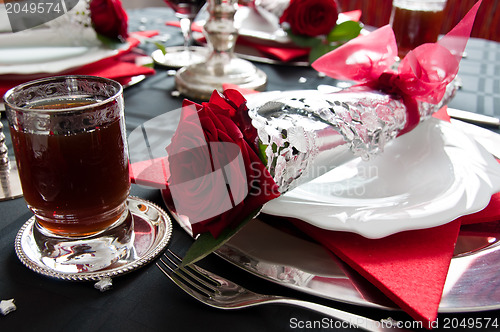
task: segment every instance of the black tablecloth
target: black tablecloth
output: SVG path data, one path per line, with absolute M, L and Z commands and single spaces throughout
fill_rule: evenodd
M 134 272 L 114 279 L 112 289 L 102 293 L 95 289 L 92 282 L 69 282 L 51 279 L 37 274 L 23 266 L 16 256 L 14 249 L 14 240 L 19 228 L 32 216 L 22 199 L 0 202 L 0 300 L 14 299 L 18 309 L 4 317 L 0 316 L 0 331 L 216 331 L 263 331 L 336 330 L 321 315 L 299 308 L 280 305 L 269 305 L 234 311 L 223 311 L 206 306 L 192 299 L 166 278 L 154 264 L 150 264 Z M 467 48 L 467 56 L 463 59 L 460 71 L 463 87 L 451 104 L 454 108 L 500 117 L 500 44 L 480 39 L 471 39 Z M 125 91 L 126 119 L 128 132 L 150 119 L 163 113 L 180 107 L 183 98 L 171 96 L 174 89 L 174 77 L 165 69 L 157 68 L 157 74 Z M 203 260 L 202 265 L 254 290 L 266 293 L 289 295 L 320 302 L 379 320 L 388 317 L 410 322 L 410 318 L 403 312 L 371 309 L 320 299 L 279 286 L 251 275 L 212 255 Z M 282 65 L 257 64 L 268 76 L 268 90 L 316 89 L 318 85 L 336 83 L 333 79 L 323 77 L 309 67 L 297 67 Z M 161 33 L 171 35 L 166 44 L 173 45 L 181 44 L 182 40 L 178 29 L 164 26 L 163 21 L 175 19 L 169 9 L 162 8 L 149 8 L 129 12 L 131 29 L 160 29 Z M 174 221 L 174 233 L 169 247 L 175 252 L 184 253 L 192 241 Z M 159 191 L 133 185 L 131 193 L 164 207 Z M 449 318 L 466 319 L 500 316 L 500 310 L 457 315 L 439 314 L 440 323 Z M 7 142 L 12 156 L 12 148 L 8 132 L 4 131 L 7 136 Z M 152 44 L 143 48 L 150 52 Z M 7 126 L 4 116 L 1 121 Z

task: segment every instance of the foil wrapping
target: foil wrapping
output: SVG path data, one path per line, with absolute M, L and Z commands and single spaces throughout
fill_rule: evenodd
M 257 129 L 259 142 L 266 159 L 267 167 L 283 194 L 301 184 L 311 180 L 348 161 L 359 157 L 367 160 L 383 152 L 385 145 L 396 138 L 407 123 L 407 111 L 402 99 L 397 96 L 371 90 L 362 91 L 357 89 L 328 94 L 317 93 L 293 96 L 277 97 L 249 110 L 253 126 Z M 457 80 L 449 84 L 443 99 L 438 105 L 419 102 L 420 121 L 424 121 L 453 98 L 458 87 Z

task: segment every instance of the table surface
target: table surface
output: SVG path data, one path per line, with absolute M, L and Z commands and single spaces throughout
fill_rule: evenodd
M 296 322 L 316 324 L 325 323 L 321 315 L 299 308 L 280 305 L 269 305 L 234 311 L 223 311 L 206 306 L 192 299 L 166 278 L 154 264 L 150 264 L 136 271 L 114 279 L 112 289 L 105 292 L 95 290 L 92 282 L 70 282 L 51 279 L 37 274 L 23 266 L 16 256 L 14 249 L 14 240 L 19 228 L 32 216 L 23 199 L 0 202 L 0 299 L 15 299 L 17 310 L 0 318 L 0 331 L 157 331 L 161 330 L 180 331 L 287 331 L 298 330 Z M 468 44 L 466 57 L 462 61 L 459 75 L 463 81 L 463 87 L 449 106 L 469 111 L 500 117 L 500 44 L 480 39 L 471 39 Z M 168 70 L 157 68 L 157 74 L 125 91 L 126 120 L 128 133 L 146 121 L 166 112 L 180 107 L 183 98 L 174 96 L 174 78 Z M 320 299 L 262 280 L 235 267 L 214 255 L 202 260 L 202 265 L 256 291 L 271 294 L 287 295 L 315 301 L 379 320 L 390 317 L 405 321 L 412 320 L 403 312 L 371 309 Z M 268 76 L 268 90 L 316 89 L 319 84 L 336 84 L 335 80 L 321 76 L 311 68 L 256 63 Z M 168 8 L 148 8 L 129 11 L 130 29 L 159 29 L 162 34 L 169 35 L 166 45 L 179 45 L 183 42 L 178 29 L 164 26 L 163 22 L 175 19 Z M 175 252 L 184 253 L 192 242 L 191 238 L 174 222 L 173 236 L 169 247 Z M 164 207 L 159 190 L 132 185 L 131 194 L 151 201 Z M 500 310 L 484 312 L 459 314 L 439 314 L 439 322 L 454 318 L 463 319 L 493 317 L 500 317 Z M 11 157 L 13 157 L 9 134 L 5 132 Z M 330 330 L 331 325 L 321 325 L 317 330 Z M 151 45 L 145 47 L 145 51 L 151 51 Z M 4 116 L 1 121 L 8 126 Z

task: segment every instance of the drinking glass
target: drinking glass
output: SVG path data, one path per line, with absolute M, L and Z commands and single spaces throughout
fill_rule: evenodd
M 61 76 L 37 80 L 20 85 L 8 91 L 4 97 L 6 111 L 24 197 L 30 210 L 34 213 L 35 222 L 33 227 L 34 239 L 44 263 L 62 271 L 92 271 L 102 269 L 129 255 L 133 240 L 133 226 L 127 203 L 130 187 L 129 166 L 124 117 L 123 89 L 119 83 L 105 78 L 86 76 Z
M 391 14 L 390 23 L 394 31 L 398 47 L 398 55 L 401 59 L 411 50 L 420 45 L 426 43 L 433 43 L 437 41 L 442 25 L 444 18 L 444 11 L 447 0 L 393 0 L 393 5 Z
M 165 3 L 175 11 L 175 15 L 180 20 L 180 25 L 184 40 L 184 45 L 181 47 L 166 47 L 166 52 L 161 58 L 161 63 L 166 66 L 178 68 L 201 62 L 205 59 L 208 53 L 203 47 L 190 46 L 192 43 L 192 23 L 198 13 L 205 3 L 205 0 L 164 0 Z

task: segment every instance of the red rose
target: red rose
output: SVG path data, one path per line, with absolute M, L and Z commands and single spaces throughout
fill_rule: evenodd
M 122 6 L 120 0 L 91 0 L 90 5 L 90 15 L 94 29 L 97 33 L 110 38 L 115 39 L 119 38 L 125 40 L 128 36 L 128 27 L 127 23 L 128 17 Z
M 338 16 L 338 7 L 335 0 L 291 0 L 289 5 L 280 18 L 280 23 L 287 22 L 290 26 L 292 33 L 298 35 L 304 35 L 313 37 L 327 34 L 335 27 Z
M 279 196 L 278 188 L 265 166 L 257 155 L 256 130 L 252 129 L 247 112 L 246 101 L 240 93 L 234 90 L 226 90 L 223 95 L 215 91 L 208 102 L 201 105 L 184 101 L 180 123 L 167 149 L 170 174 L 168 187 L 176 212 L 180 215 L 186 215 L 192 225 L 194 235 L 209 231 L 216 238 L 225 227 L 235 227 L 254 211 L 270 200 Z

